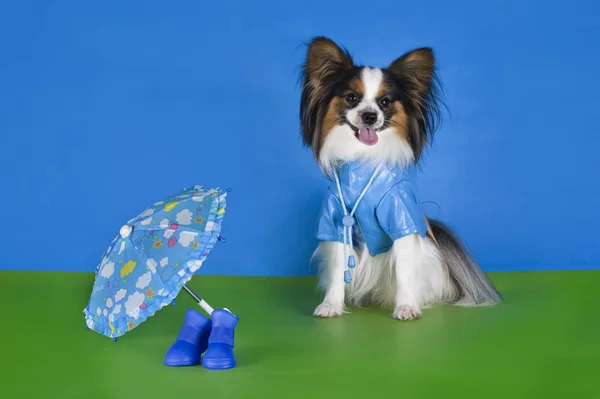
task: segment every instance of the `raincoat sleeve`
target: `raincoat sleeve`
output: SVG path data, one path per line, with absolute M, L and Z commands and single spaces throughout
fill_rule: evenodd
M 316 239 L 323 241 L 334 241 L 343 242 L 343 229 L 342 225 L 343 211 L 341 207 L 341 202 L 331 189 L 329 188 L 323 200 L 317 223 Z
M 392 241 L 411 234 L 418 234 L 424 237 L 426 234 L 426 226 L 424 216 L 417 197 L 409 181 L 401 181 L 392 186 L 379 203 L 376 210 L 376 215 L 381 227 Z

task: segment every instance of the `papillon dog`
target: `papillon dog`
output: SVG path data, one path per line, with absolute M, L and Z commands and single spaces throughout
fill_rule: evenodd
M 401 320 L 412 320 L 422 316 L 422 309 L 441 303 L 465 306 L 490 306 L 499 302 L 501 297 L 460 238 L 442 222 L 426 217 L 419 209 L 418 195 L 414 192 L 407 171 L 419 162 L 425 149 L 431 145 L 441 118 L 441 87 L 432 48 L 418 48 L 406 53 L 384 68 L 357 65 L 348 51 L 327 37 L 316 37 L 309 42 L 300 77 L 301 90 L 300 109 L 301 132 L 304 145 L 310 148 L 321 170 L 332 181 L 319 218 L 319 244 L 315 254 L 319 261 L 318 276 L 324 298 L 313 313 L 320 318 L 340 316 L 347 311 L 347 306 L 373 305 L 393 308 L 392 317 Z

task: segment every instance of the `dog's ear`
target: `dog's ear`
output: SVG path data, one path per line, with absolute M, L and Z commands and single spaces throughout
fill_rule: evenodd
M 423 47 L 408 52 L 391 63 L 387 69 L 392 75 L 403 92 L 403 102 L 411 121 L 410 131 L 411 141 L 415 155 L 418 159 L 424 146 L 432 141 L 434 133 L 441 119 L 440 104 L 440 90 L 436 62 L 433 50 L 428 47 Z
M 327 104 L 330 99 L 331 88 L 343 75 L 343 73 L 354 67 L 354 62 L 347 50 L 343 49 L 330 39 L 321 36 L 312 39 L 309 43 L 301 74 L 302 84 L 302 91 L 300 105 L 300 118 L 302 129 L 303 144 L 312 148 L 314 153 L 318 157 L 321 136 L 320 125 L 325 113 Z
M 317 88 L 327 84 L 330 79 L 340 74 L 353 67 L 354 63 L 352 58 L 346 49 L 341 48 L 335 42 L 328 38 L 320 36 L 315 38 L 309 43 L 308 48 L 305 65 L 305 72 L 310 84 Z
M 389 65 L 388 69 L 403 85 L 407 95 L 413 100 L 418 102 L 421 99 L 426 96 L 431 89 L 433 76 L 435 71 L 435 59 L 433 49 L 425 47 L 416 49 L 404 54 Z

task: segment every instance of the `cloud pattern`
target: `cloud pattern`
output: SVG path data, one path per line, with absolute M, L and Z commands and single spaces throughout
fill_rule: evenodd
M 136 288 L 141 289 L 145 289 L 150 283 L 152 279 L 152 273 L 153 272 L 149 271 L 147 272 L 141 276 L 139 278 L 136 284 Z
M 198 234 L 199 233 L 187 231 L 184 231 L 180 233 L 179 239 L 178 243 L 184 247 L 189 247 L 192 242 Z
M 139 313 L 139 308 L 144 301 L 145 297 L 144 293 L 140 292 L 135 292 L 128 297 L 125 303 L 126 313 L 131 316 L 136 317 Z
M 152 207 L 141 214 L 141 218 L 144 218 L 153 215 L 155 211 Z
M 163 218 L 159 224 L 160 229 L 166 229 L 168 228 L 170 224 L 170 220 L 166 218 Z
M 185 209 L 181 211 L 176 215 L 176 220 L 178 224 L 183 225 L 190 225 L 192 222 L 193 213 L 189 210 Z
M 106 262 L 102 268 L 101 272 L 101 276 L 107 279 L 111 277 L 114 274 L 115 268 L 114 262 Z
M 119 302 L 125 297 L 127 293 L 127 289 L 123 288 L 120 288 L 115 295 L 115 302 Z
M 141 221 L 140 224 L 145 226 L 149 225 L 152 221 L 152 217 L 148 217 L 150 218 L 147 218 Z
M 163 235 L 164 237 L 168 239 L 172 237 L 176 230 L 169 228 L 167 229 L 166 229 Z

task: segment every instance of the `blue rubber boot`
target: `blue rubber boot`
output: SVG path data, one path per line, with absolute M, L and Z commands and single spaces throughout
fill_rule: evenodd
M 212 328 L 208 342 L 208 347 L 202 360 L 202 367 L 213 370 L 222 370 L 235 367 L 236 363 L 233 350 L 234 342 L 235 329 L 239 319 L 236 315 L 225 309 L 215 309 L 211 315 L 212 321 Z
M 180 331 L 176 340 L 171 346 L 165 355 L 164 364 L 171 367 L 193 366 L 199 364 L 203 352 L 207 349 L 208 343 L 208 339 L 211 329 L 211 320 L 204 316 L 200 313 L 193 309 L 187 309 L 183 326 Z

